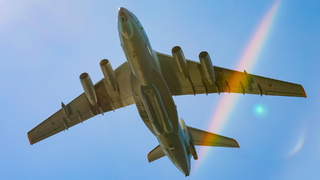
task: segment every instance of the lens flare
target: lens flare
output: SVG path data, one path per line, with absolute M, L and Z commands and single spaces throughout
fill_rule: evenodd
M 276 15 L 279 5 L 280 1 L 278 0 L 273 3 L 273 4 L 262 20 L 255 32 L 251 38 L 250 42 L 244 52 L 242 57 L 239 61 L 239 63 L 236 69 L 240 71 L 246 70 L 251 71 L 260 54 L 265 43 L 268 35 L 270 31 Z M 239 94 L 223 94 L 218 106 L 215 111 L 212 119 L 208 127 L 209 132 L 219 133 L 224 124 L 226 124 L 227 120 L 240 96 Z M 202 164 L 205 158 L 209 151 L 209 147 L 201 146 L 199 153 L 199 159 L 195 165 L 195 171 L 199 168 L 200 164 Z M 230 81 L 236 81 L 237 77 L 233 77 Z
M 304 144 L 306 136 L 306 128 L 304 128 L 299 137 L 296 143 L 293 147 L 289 152 L 287 156 L 287 157 L 291 157 L 297 154 L 302 148 Z
M 260 103 L 261 104 L 256 104 L 253 110 L 255 116 L 259 118 L 265 118 L 267 116 L 268 110 L 266 106 L 264 104 Z

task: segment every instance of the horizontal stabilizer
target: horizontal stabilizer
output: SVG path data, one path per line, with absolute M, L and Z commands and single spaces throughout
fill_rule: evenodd
M 188 131 L 192 138 L 194 143 L 194 145 L 209 146 L 229 147 L 233 147 L 238 148 L 240 147 L 238 143 L 235 139 L 230 138 L 216 134 L 208 132 L 194 128 L 188 126 Z
M 148 153 L 148 161 L 151 162 L 156 160 L 166 155 L 164 153 L 160 146 L 159 144 L 158 146 Z

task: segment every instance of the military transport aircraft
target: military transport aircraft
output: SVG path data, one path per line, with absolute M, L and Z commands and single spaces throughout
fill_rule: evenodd
M 241 72 L 213 66 L 208 53 L 204 51 L 199 54 L 200 63 L 185 59 L 182 49 L 178 46 L 172 47 L 172 56 L 163 54 L 153 50 L 142 26 L 136 16 L 125 8 L 121 7 L 118 13 L 118 29 L 122 48 L 128 61 L 113 70 L 108 60 L 104 59 L 99 63 L 104 76 L 105 77 L 94 85 L 87 73 L 80 74 L 80 79 L 84 92 L 68 104 L 61 103 L 61 109 L 27 133 L 31 145 L 40 141 L 97 115 L 133 104 L 135 104 L 142 120 L 157 139 L 159 143 L 148 155 L 149 163 L 166 155 L 187 177 L 190 172 L 190 157 L 198 159 L 195 145 L 230 147 L 239 147 L 236 140 L 187 126 L 183 120 L 178 118 L 177 110 L 172 96 L 181 95 L 190 95 L 214 93 L 235 93 L 265 95 L 307 97 L 302 85 L 272 79 L 250 74 L 245 71 Z

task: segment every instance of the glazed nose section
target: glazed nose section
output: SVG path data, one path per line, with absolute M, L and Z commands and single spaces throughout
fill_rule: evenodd
M 126 8 L 122 7 L 121 7 L 117 10 L 122 11 L 126 10 Z
M 118 17 L 118 26 L 119 30 L 123 36 L 127 39 L 131 39 L 133 35 L 134 31 L 132 25 L 130 21 L 130 17 L 129 14 L 130 12 L 126 9 L 122 7 L 119 8 Z
M 128 17 L 127 13 L 128 15 L 128 10 L 122 7 L 120 7 L 118 13 L 118 17 L 121 22 L 125 22 L 128 21 Z

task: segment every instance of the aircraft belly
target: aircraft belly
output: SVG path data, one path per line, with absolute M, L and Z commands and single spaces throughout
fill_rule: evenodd
M 149 76 L 153 67 L 155 67 L 154 57 L 155 57 L 151 50 L 151 48 L 149 42 L 146 42 L 142 35 L 138 33 L 136 33 L 130 41 L 128 40 L 124 40 L 124 43 L 122 43 L 123 48 L 125 52 L 127 59 L 131 67 L 133 73 L 139 80 L 142 85 L 146 85 L 150 83 L 152 77 Z
M 143 30 L 134 26 L 134 33 L 131 39 L 121 38 L 121 44 L 123 48 L 132 71 L 131 80 L 131 85 L 134 97 L 135 103 L 141 117 L 152 133 L 156 136 L 163 134 L 168 134 L 178 130 L 178 117 L 175 104 L 167 84 L 162 76 L 159 64 L 157 64 L 157 60 L 158 60 L 151 47 L 147 37 Z

